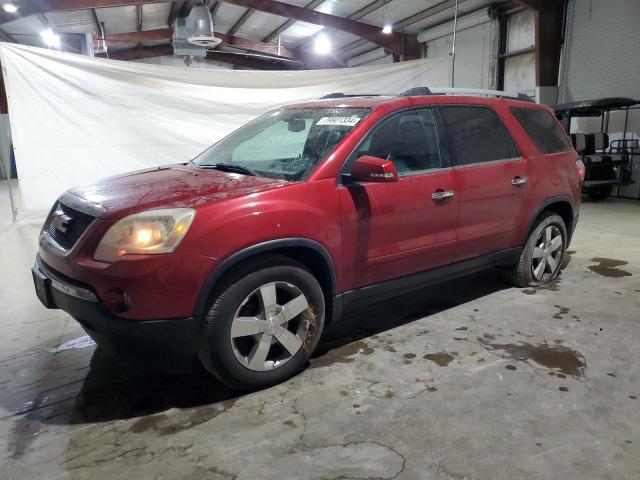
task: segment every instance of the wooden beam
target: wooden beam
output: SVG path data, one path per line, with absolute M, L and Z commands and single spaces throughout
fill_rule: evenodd
M 383 34 L 380 27 L 325 13 L 320 12 L 274 0 L 223 0 L 227 3 L 250 8 L 272 14 L 290 18 L 351 33 L 398 54 L 413 58 L 419 56 L 420 50 L 416 36 L 395 32 L 391 34 Z

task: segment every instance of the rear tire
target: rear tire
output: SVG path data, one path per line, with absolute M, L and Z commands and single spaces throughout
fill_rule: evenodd
M 548 212 L 539 219 L 532 229 L 517 264 L 509 270 L 505 270 L 505 276 L 508 281 L 517 287 L 541 286 L 555 279 L 560 271 L 568 237 L 565 223 L 560 216 L 552 212 Z
M 200 361 L 208 371 L 224 383 L 235 389 L 244 390 L 264 388 L 284 381 L 302 370 L 316 347 L 323 329 L 325 314 L 325 302 L 322 290 L 316 278 L 302 265 L 284 256 L 274 255 L 259 258 L 246 263 L 235 270 L 223 280 L 221 287 L 215 292 L 206 319 L 199 350 Z

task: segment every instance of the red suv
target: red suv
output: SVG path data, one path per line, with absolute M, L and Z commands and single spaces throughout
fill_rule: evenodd
M 324 326 L 338 319 L 342 310 L 490 267 L 501 267 L 518 287 L 537 286 L 555 279 L 578 218 L 583 165 L 549 108 L 496 92 L 470 96 L 415 88 L 406 95 L 349 97 L 338 93 L 318 101 L 290 106 L 265 114 L 221 140 L 188 163 L 147 169 L 69 190 L 59 198 L 45 221 L 33 275 L 37 294 L 47 308 L 61 308 L 75 318 L 96 342 L 127 351 L 163 354 L 177 360 L 198 358 L 213 375 L 235 388 L 259 388 L 282 381 L 302 369 L 318 343 Z

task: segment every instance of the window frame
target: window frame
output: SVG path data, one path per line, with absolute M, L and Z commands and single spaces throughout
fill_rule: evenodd
M 441 160 L 441 167 L 425 170 L 415 171 L 415 173 L 409 172 L 397 175 L 400 181 L 404 178 L 430 174 L 452 168 L 451 155 L 449 145 L 446 138 L 446 131 L 437 105 L 432 104 L 426 105 L 416 105 L 405 107 L 389 112 L 375 122 L 365 133 L 355 146 L 343 164 L 338 174 L 338 185 L 344 185 L 343 176 L 349 176 L 356 160 L 356 153 L 360 148 L 370 137 L 375 130 L 385 121 L 395 116 L 418 110 L 430 110 L 433 116 L 436 135 L 440 152 Z
M 468 104 L 460 103 L 448 103 L 438 105 L 444 128 L 448 146 L 452 168 L 464 168 L 473 167 L 481 165 L 489 165 L 515 161 L 524 158 L 512 134 L 506 126 L 498 112 L 489 105 Z M 458 160 L 455 147 L 455 142 L 450 127 L 447 126 L 442 110 L 449 107 L 456 108 L 460 107 L 469 108 L 484 109 L 490 111 L 496 118 L 502 127 L 504 132 L 511 141 L 517 155 L 506 158 L 487 161 L 483 161 L 464 164 L 458 164 Z

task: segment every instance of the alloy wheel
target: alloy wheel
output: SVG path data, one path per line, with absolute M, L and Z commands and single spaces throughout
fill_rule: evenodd
M 537 281 L 544 282 L 552 279 L 558 269 L 559 269 L 563 251 L 563 241 L 562 234 L 559 228 L 553 225 L 548 225 L 540 234 L 534 246 L 532 257 L 532 272 L 534 277 Z
M 246 297 L 236 312 L 231 325 L 230 338 L 234 356 L 245 367 L 254 371 L 268 371 L 282 366 L 302 348 L 310 327 L 312 313 L 307 298 L 297 286 L 287 282 L 271 282 L 257 288 Z

